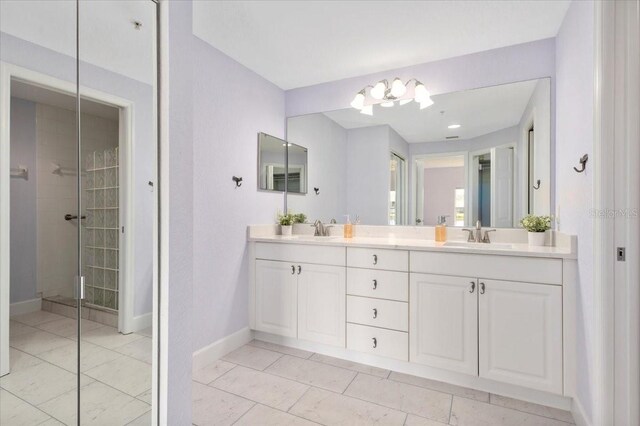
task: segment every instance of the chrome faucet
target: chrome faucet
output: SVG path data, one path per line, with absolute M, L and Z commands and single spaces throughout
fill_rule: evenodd
M 316 220 L 312 226 L 315 228 L 314 236 L 328 236 L 329 234 L 329 228 L 333 227 L 331 226 L 333 225 L 324 225 L 320 220 Z
M 489 232 L 495 232 L 495 229 L 489 229 L 484 231 L 484 237 L 482 233 L 482 225 L 480 219 L 476 223 L 475 229 L 464 228 L 463 231 L 469 232 L 467 242 L 484 243 L 490 243 Z

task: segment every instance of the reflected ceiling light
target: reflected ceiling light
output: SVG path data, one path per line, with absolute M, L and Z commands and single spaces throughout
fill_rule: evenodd
M 405 83 L 399 78 L 395 77 L 390 85 L 388 80 L 382 80 L 373 85 L 368 85 L 356 94 L 350 105 L 365 115 L 373 115 L 373 104 L 379 104 L 383 107 L 393 107 L 395 102 L 398 101 L 399 105 L 405 105 L 414 100 L 418 103 L 420 109 L 424 109 L 434 104 L 429 92 L 422 82 L 412 78 Z M 413 89 L 409 86 L 413 81 Z M 367 97 L 367 88 L 369 92 Z
M 461 127 L 461 125 L 459 124 L 453 124 L 448 126 L 448 129 L 456 129 Z

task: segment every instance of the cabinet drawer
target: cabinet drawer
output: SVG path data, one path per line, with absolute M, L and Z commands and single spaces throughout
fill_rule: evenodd
M 380 356 L 397 359 L 403 361 L 408 361 L 408 333 L 383 329 L 379 328 L 353 324 L 347 324 L 347 349 L 373 354 Z
M 408 303 L 355 296 L 347 296 L 347 322 L 361 324 L 408 332 Z
M 347 268 L 347 294 L 384 299 L 394 300 L 408 302 L 408 273 L 404 272 L 388 271 L 354 268 Z
M 442 253 L 411 251 L 411 271 L 416 272 L 432 274 L 474 277 L 503 280 L 562 285 L 562 259 L 556 259 L 478 254 Z
M 360 248 L 353 248 L 349 247 L 347 250 L 347 266 L 354 267 L 375 269 L 397 271 L 408 271 L 408 262 L 409 256 L 407 251 L 401 250 L 380 249 Z
M 321 246 L 298 244 L 268 243 L 257 242 L 255 246 L 255 258 L 260 259 L 282 261 L 294 263 L 322 264 L 326 265 L 345 266 L 345 247 L 339 247 Z

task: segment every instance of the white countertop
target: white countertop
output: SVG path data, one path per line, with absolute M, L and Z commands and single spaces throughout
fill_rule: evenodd
M 426 239 L 421 239 L 390 237 L 355 237 L 347 239 L 340 236 L 320 237 L 314 237 L 310 235 L 295 235 L 291 236 L 271 235 L 249 235 L 248 241 L 290 244 L 315 245 L 345 247 L 383 248 L 421 251 L 448 252 L 454 253 L 477 254 L 552 258 L 577 259 L 577 254 L 568 247 L 555 247 L 545 246 L 539 247 L 521 243 L 506 243 L 511 247 L 506 247 L 505 244 L 497 243 L 496 245 L 480 243 L 473 247 L 446 246 L 445 243 Z M 450 240 L 448 242 L 464 243 L 466 241 Z

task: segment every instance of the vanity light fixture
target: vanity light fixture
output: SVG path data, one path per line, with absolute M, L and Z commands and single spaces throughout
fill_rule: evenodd
M 448 126 L 448 129 L 457 129 L 461 127 L 461 125 L 459 124 L 453 124 Z
M 414 100 L 418 103 L 420 109 L 424 109 L 434 104 L 429 92 L 424 85 L 424 84 L 414 78 L 409 80 L 405 83 L 397 76 L 390 84 L 388 80 L 382 80 L 373 85 L 368 85 L 356 94 L 350 105 L 365 115 L 373 115 L 373 104 L 379 104 L 383 107 L 393 107 L 397 101 L 400 105 L 404 105 Z M 411 91 L 410 83 L 414 83 Z M 369 90 L 367 97 L 367 89 Z

